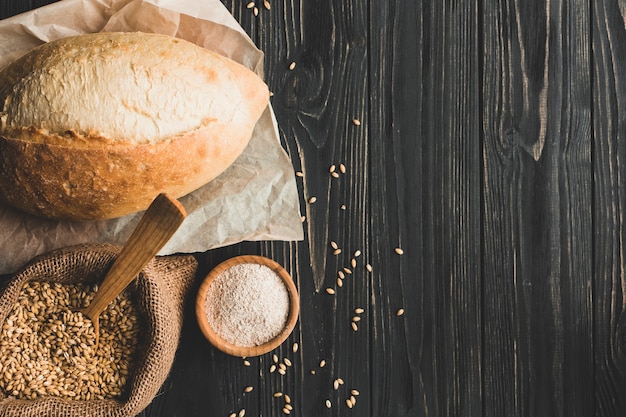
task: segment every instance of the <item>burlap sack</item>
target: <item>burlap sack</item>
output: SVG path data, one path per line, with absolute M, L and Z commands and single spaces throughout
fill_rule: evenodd
M 81 401 L 67 400 L 55 397 L 45 397 L 35 400 L 19 400 L 7 398 L 4 393 L 0 393 L 0 415 L 6 417 L 12 416 L 27 417 L 102 417 L 106 416 L 129 417 L 137 415 L 150 404 L 169 374 L 178 345 L 183 318 L 183 302 L 194 278 L 198 263 L 193 256 L 165 256 L 155 258 L 129 287 L 135 292 L 140 312 L 148 324 L 147 339 L 141 347 L 141 355 L 130 379 L 130 393 L 119 400 L 103 400 Z M 89 283 L 100 282 L 119 252 L 119 248 L 112 245 L 78 245 L 58 250 L 36 258 L 12 278 L 8 284 L 0 293 L 0 324 L 4 322 L 16 302 L 24 283 L 35 280 L 68 283 L 84 282 Z

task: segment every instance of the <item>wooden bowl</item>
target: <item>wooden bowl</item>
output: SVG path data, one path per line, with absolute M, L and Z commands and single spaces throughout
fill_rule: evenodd
M 258 356 L 269 352 L 276 348 L 286 340 L 293 330 L 298 318 L 300 305 L 298 292 L 290 275 L 280 264 L 268 258 L 255 255 L 242 255 L 227 260 L 219 264 L 206 276 L 199 289 L 196 300 L 196 316 L 200 329 L 209 342 L 221 351 L 234 356 L 245 357 Z M 207 319 L 206 308 L 206 300 L 208 290 L 215 278 L 227 269 L 239 264 L 246 263 L 260 264 L 269 267 L 283 280 L 288 292 L 290 307 L 285 327 L 275 338 L 263 344 L 256 346 L 239 346 L 222 339 L 211 327 Z

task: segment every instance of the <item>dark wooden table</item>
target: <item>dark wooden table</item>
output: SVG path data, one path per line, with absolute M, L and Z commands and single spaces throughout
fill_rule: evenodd
M 265 67 L 284 146 L 302 177 L 298 177 L 306 235 L 303 242 L 244 243 L 198 255 L 201 266 L 197 281 L 223 259 L 240 254 L 263 254 L 283 263 L 296 279 L 303 309 L 295 333 L 274 354 L 292 361 L 284 375 L 269 372 L 273 354 L 249 359 L 250 366 L 211 347 L 200 335 L 190 303 L 177 359 L 167 382 L 143 416 L 225 417 L 244 409 L 246 416 L 282 416 L 285 399 L 273 397 L 277 391 L 290 395 L 293 416 L 357 416 L 386 417 L 417 416 L 626 416 L 626 0 L 482 0 L 478 1 L 348 0 L 302 1 L 270 0 L 270 11 L 259 0 L 257 17 L 244 0 L 224 0 L 226 6 L 265 54 Z M 6 17 L 51 1 L 1 0 L 0 17 Z M 352 410 L 344 403 L 353 388 L 360 392 Z M 340 289 L 335 282 L 342 268 L 351 269 Z M 363 308 L 356 332 L 351 325 L 355 308 Z M 334 179 L 328 168 L 344 164 L 346 171 Z M 335 390 L 332 383 L 340 377 L 345 383 Z M 328 286 L 337 289 L 334 297 L 325 292 Z M 343 250 L 336 256 L 331 241 Z

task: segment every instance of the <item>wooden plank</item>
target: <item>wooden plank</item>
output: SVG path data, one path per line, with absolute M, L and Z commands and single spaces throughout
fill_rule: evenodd
M 441 416 L 479 416 L 482 411 L 481 377 L 482 307 L 479 302 L 482 288 L 481 278 L 480 191 L 481 167 L 480 126 L 480 75 L 479 12 L 477 3 L 431 2 L 425 10 L 426 24 L 423 64 L 423 151 L 424 165 L 421 175 L 424 188 L 422 196 L 424 214 L 423 247 L 424 277 L 428 280 L 425 289 L 425 307 L 432 317 L 432 370 L 435 377 L 431 384 L 434 390 L 431 402 Z
M 431 406 L 432 368 L 428 365 L 431 359 L 426 332 L 423 253 L 422 237 L 423 229 L 421 170 L 423 163 L 421 155 L 422 140 L 418 135 L 422 119 L 421 95 L 423 86 L 419 83 L 422 76 L 421 60 L 418 52 L 423 46 L 422 32 L 423 12 L 419 2 L 373 2 L 370 11 L 370 95 L 371 99 L 370 128 L 371 135 L 370 146 L 371 169 L 368 180 L 371 188 L 370 202 L 370 240 L 376 251 L 372 258 L 371 293 L 373 309 L 371 319 L 373 329 L 371 366 L 372 380 L 371 415 L 376 416 L 427 415 Z M 403 249 L 406 253 L 400 257 L 393 251 L 397 247 Z M 399 308 L 405 308 L 405 314 L 400 317 L 394 315 Z M 415 24 L 403 26 L 408 20 Z M 407 136 L 408 132 L 416 133 L 413 137 Z M 409 114 L 410 118 L 400 117 Z
M 372 189 L 372 234 L 380 251 L 375 260 L 378 275 L 372 283 L 372 296 L 378 305 L 373 344 L 372 379 L 376 391 L 373 398 L 373 415 L 388 416 L 416 415 L 479 416 L 482 410 L 480 363 L 481 358 L 480 191 L 481 156 L 479 107 L 480 61 L 477 5 L 468 3 L 389 1 L 372 3 L 370 14 L 372 97 L 378 98 L 372 106 L 372 172 L 369 178 Z M 406 308 L 402 319 L 393 316 L 399 307 Z M 399 245 L 405 254 L 399 257 L 393 251 Z
M 0 2 L 0 17 L 5 18 L 22 13 L 57 1 L 58 0 L 28 0 L 26 1 L 4 1 Z
M 484 173 L 484 346 L 485 416 L 588 415 L 593 401 L 593 340 L 589 337 L 592 318 L 591 271 L 589 267 L 593 252 L 590 242 L 592 227 L 591 219 L 590 94 L 588 2 L 559 2 L 485 1 L 483 20 L 483 89 Z
M 592 111 L 593 117 L 594 215 L 594 231 L 593 242 L 595 253 L 593 267 L 594 279 L 593 286 L 594 318 L 593 322 L 595 381 L 595 397 L 594 416 L 614 416 L 623 414 L 626 404 L 626 400 L 623 394 L 626 383 L 626 284 L 624 251 L 626 196 L 624 189 L 626 144 L 624 113 L 626 109 L 626 85 L 623 74 L 626 68 L 626 32 L 624 27 L 626 6 L 625 1 L 600 1 L 592 3 L 592 42 L 593 94 Z

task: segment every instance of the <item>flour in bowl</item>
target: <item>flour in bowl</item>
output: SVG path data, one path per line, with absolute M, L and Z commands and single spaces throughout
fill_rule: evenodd
M 280 276 L 267 266 L 250 263 L 245 263 L 230 267 L 217 276 L 211 284 L 208 290 L 206 300 L 206 312 L 209 325 L 219 337 L 235 345 L 243 347 L 249 347 L 261 345 L 277 337 L 285 327 L 289 312 L 289 295 L 286 287 Z

